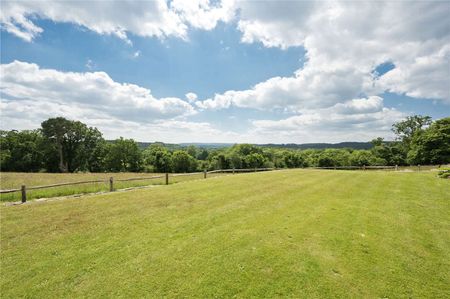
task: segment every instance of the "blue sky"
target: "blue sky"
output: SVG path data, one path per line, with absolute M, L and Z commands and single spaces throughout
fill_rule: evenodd
M 130 137 L 143 141 L 186 142 L 230 142 L 285 143 L 367 141 L 379 136 L 392 140 L 391 124 L 411 114 L 429 115 L 436 119 L 450 115 L 449 32 L 449 21 L 443 18 L 450 8 L 448 3 L 421 3 L 406 7 L 389 3 L 356 3 L 272 2 L 238 3 L 231 1 L 209 3 L 204 1 L 139 2 L 134 4 L 101 2 L 95 4 L 71 2 L 8 2 L 4 4 L 1 17 L 2 108 L 1 129 L 33 129 L 48 117 L 63 116 L 97 126 L 107 138 Z M 430 12 L 412 22 L 409 16 L 424 9 Z M 372 21 L 359 18 L 355 11 L 362 15 L 372 16 Z M 399 19 L 391 22 L 391 14 Z

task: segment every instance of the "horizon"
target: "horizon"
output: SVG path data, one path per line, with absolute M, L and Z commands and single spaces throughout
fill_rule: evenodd
M 410 115 L 429 115 L 435 120 L 450 116 L 450 19 L 450 2 L 296 2 L 178 1 L 161 1 L 133 2 L 3 1 L 0 15 L 1 35 L 0 129 L 5 130 L 37 129 L 45 119 L 60 116 L 79 121 L 99 129 L 106 139 L 127 138 L 165 143 L 292 144 L 367 142 L 378 137 L 394 141 L 391 125 Z

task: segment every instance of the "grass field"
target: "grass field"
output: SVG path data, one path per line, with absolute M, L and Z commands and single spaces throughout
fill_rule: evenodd
M 109 190 L 109 178 L 113 177 L 115 181 L 114 185 L 115 189 L 122 189 L 131 187 L 135 187 L 151 185 L 158 185 L 165 184 L 165 179 L 163 178 L 149 180 L 129 181 L 121 182 L 116 180 L 139 177 L 149 177 L 163 175 L 162 173 L 26 173 L 2 172 L 0 175 L 0 189 L 19 189 L 22 185 L 26 185 L 27 187 L 48 185 L 60 183 L 97 180 L 104 180 L 104 183 L 92 183 L 86 184 L 55 187 L 46 189 L 30 190 L 27 191 L 27 199 L 45 198 L 78 194 L 92 193 Z M 21 201 L 21 195 L 19 191 L 14 193 L 0 194 L 0 201 Z M 203 173 L 191 176 L 170 177 L 170 183 L 203 178 Z M 223 175 L 216 173 L 214 174 L 209 174 L 209 177 Z
M 91 196 L 60 201 L 1 207 L 1 298 L 34 297 L 46 298 L 77 297 L 141 297 L 252 298 L 292 297 L 297 298 L 450 298 L 450 180 L 438 179 L 433 172 L 414 172 L 291 170 L 226 176 L 140 190 Z

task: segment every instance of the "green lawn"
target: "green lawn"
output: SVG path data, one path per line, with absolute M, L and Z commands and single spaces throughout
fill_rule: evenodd
M 34 297 L 44 298 L 81 297 L 168 297 L 227 298 L 231 297 L 358 298 L 450 298 L 450 180 L 437 179 L 434 172 L 414 172 L 292 170 L 224 176 L 146 189 L 50 202 L 1 207 L 1 298 Z

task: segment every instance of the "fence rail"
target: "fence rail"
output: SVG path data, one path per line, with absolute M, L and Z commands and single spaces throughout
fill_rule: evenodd
M 334 167 L 313 167 L 313 169 L 356 169 L 360 170 L 369 169 L 398 169 L 398 166 L 338 166 Z
M 208 171 L 189 173 L 172 174 L 166 173 L 162 175 L 146 177 L 138 177 L 122 179 L 114 179 L 112 176 L 108 179 L 96 180 L 92 180 L 72 182 L 59 183 L 55 184 L 38 186 L 33 186 L 27 187 L 26 185 L 22 185 L 21 188 L 2 190 L 0 190 L 0 194 L 12 193 L 17 192 L 21 192 L 21 200 L 24 204 L 27 200 L 27 191 L 34 190 L 52 188 L 64 186 L 76 185 L 94 183 L 109 183 L 109 191 L 112 192 L 114 191 L 114 182 L 138 181 L 139 180 L 149 180 L 161 178 L 165 178 L 165 184 L 168 185 L 169 183 L 169 177 L 178 177 L 198 175 L 203 174 L 203 176 L 206 180 L 208 174 L 223 172 L 232 172 L 234 173 L 243 172 L 264 171 L 273 170 L 273 168 L 257 168 L 253 169 L 227 169 L 212 171 L 206 172 Z
M 162 178 L 166 175 L 160 175 L 160 176 L 144 177 L 129 178 L 125 179 L 117 179 L 114 181 L 121 181 L 119 182 L 125 181 L 129 181 L 144 180 L 148 180 L 160 178 Z
M 173 174 L 165 173 L 164 175 L 160 175 L 147 177 L 138 177 L 122 179 L 115 179 L 111 176 L 109 179 L 72 182 L 68 182 L 48 185 L 27 187 L 26 185 L 22 185 L 21 188 L 2 190 L 0 190 L 0 194 L 12 193 L 17 192 L 21 192 L 21 199 L 24 204 L 27 200 L 27 191 L 73 185 L 96 183 L 109 183 L 109 190 L 110 192 L 114 191 L 114 182 L 120 182 L 144 180 L 150 180 L 162 178 L 165 178 L 165 184 L 169 185 L 169 177 L 178 177 L 198 175 L 203 174 L 203 178 L 207 178 L 208 174 L 223 173 L 234 173 L 253 172 L 266 171 L 279 170 L 279 168 L 253 168 L 249 169 L 223 169 L 208 171 L 188 173 Z M 363 170 L 370 169 L 393 169 L 398 170 L 398 166 L 366 166 L 347 166 L 325 167 L 312 167 L 312 169 L 348 169 L 346 170 L 355 169 Z M 419 172 L 421 169 L 421 165 L 417 165 Z
M 170 175 L 173 177 L 187 176 L 191 176 L 195 175 L 204 174 L 204 172 L 195 172 L 191 173 L 182 173 Z

